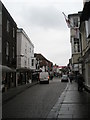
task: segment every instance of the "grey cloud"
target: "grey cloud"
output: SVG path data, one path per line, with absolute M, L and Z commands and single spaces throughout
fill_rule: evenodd
M 29 8 L 25 10 L 24 9 L 25 13 L 23 13 L 24 15 L 24 19 L 27 19 L 27 23 L 28 22 L 32 25 L 42 27 L 48 29 L 49 28 L 53 29 L 54 28 L 61 28 L 59 29 L 63 28 L 65 27 L 63 27 L 65 23 L 64 24 L 63 19 L 64 19 L 62 15 L 58 10 L 57 12 L 57 9 L 52 6 L 42 6 L 44 7 L 40 6 L 29 6 L 32 8 Z

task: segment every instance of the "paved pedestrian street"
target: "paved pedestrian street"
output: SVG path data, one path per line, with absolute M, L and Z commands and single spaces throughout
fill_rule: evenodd
M 62 119 L 60 118 L 64 119 L 68 119 L 66 118 L 72 119 L 72 120 L 77 118 L 78 119 L 89 119 L 90 117 L 90 93 L 86 92 L 87 91 L 79 92 L 78 93 L 77 84 L 76 82 L 71 83 L 73 84 L 69 83 L 68 83 L 67 87 L 60 97 L 55 105 L 50 112 L 47 118 L 55 118 Z

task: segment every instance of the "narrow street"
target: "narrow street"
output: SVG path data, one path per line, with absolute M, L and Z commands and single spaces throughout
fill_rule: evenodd
M 55 0 L 0 0 L 0 84 L 0 119 L 3 120 L 25 119 L 31 119 L 33 118 L 40 119 L 44 118 L 46 120 L 55 118 L 55 120 L 62 120 L 69 119 L 73 120 L 78 119 L 90 120 L 90 0 L 71 0 L 67 1 Z M 48 83 L 42 83 L 43 81 Z
M 27 89 L 23 92 L 15 97 L 11 100 L 6 103 L 2 106 L 2 114 L 3 118 L 46 118 L 50 111 L 57 101 L 61 94 L 63 92 L 67 85 L 67 83 L 63 82 L 61 83 L 59 78 L 54 78 L 52 81 L 51 79 L 49 84 L 38 84 L 31 87 Z

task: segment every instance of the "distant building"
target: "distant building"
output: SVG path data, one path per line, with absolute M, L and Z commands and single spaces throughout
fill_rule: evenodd
M 21 84 L 26 83 L 28 79 L 28 75 L 31 71 L 36 69 L 35 62 L 36 64 L 36 61 L 34 57 L 34 46 L 30 39 L 27 35 L 23 29 L 19 28 L 17 30 L 17 76 L 18 74 L 17 79 L 17 84 Z
M 53 63 L 45 58 L 42 54 L 39 54 L 35 53 L 34 56 L 35 57 L 37 62 L 36 65 L 36 69 L 40 69 L 40 68 L 49 72 L 50 71 L 52 71 L 53 65 Z
M 55 76 L 60 77 L 64 74 L 67 74 L 68 70 L 67 72 L 68 67 L 66 66 L 59 66 L 55 64 L 53 67 L 53 71 Z
M 8 88 L 15 87 L 16 85 L 16 73 L 14 72 L 16 68 L 16 48 L 17 50 L 16 45 L 16 41 L 17 31 L 16 33 L 17 29 L 17 25 L 14 20 L 9 13 L 1 1 L 0 2 L 0 31 L 3 31 L 1 32 L 0 33 L 0 60 L 1 58 L 0 62 L 1 60 L 0 64 L 2 65 L 2 79 L 4 82 L 5 87 Z

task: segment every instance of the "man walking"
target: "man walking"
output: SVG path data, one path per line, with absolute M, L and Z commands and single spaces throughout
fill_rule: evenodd
M 73 77 L 73 73 L 71 71 L 69 74 L 70 83 L 72 83 Z
M 78 91 L 82 91 L 84 87 L 84 83 L 82 82 L 84 82 L 84 78 L 83 78 L 82 74 L 78 73 L 77 77 L 78 83 Z

